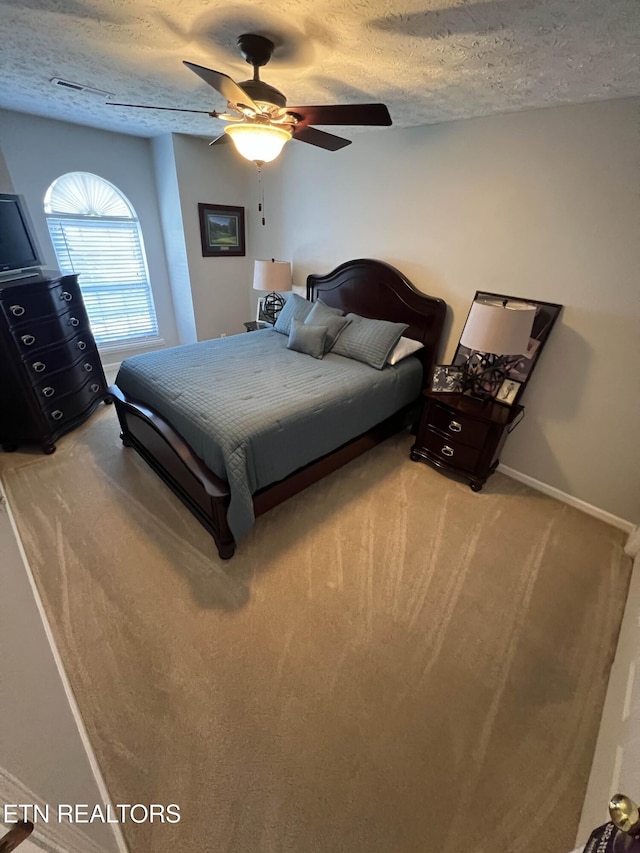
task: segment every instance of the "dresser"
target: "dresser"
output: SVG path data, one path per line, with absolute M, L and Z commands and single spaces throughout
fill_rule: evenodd
M 416 435 L 416 440 L 411 452 L 411 458 L 416 461 L 422 461 L 467 480 L 473 491 L 480 491 L 488 478 L 495 470 L 499 462 L 499 456 L 508 435 L 524 416 L 524 407 L 520 405 L 509 406 L 491 401 L 485 403 L 464 394 L 424 391 L 424 407 Z
M 0 281 L 0 443 L 4 451 L 11 451 L 23 444 L 38 444 L 45 453 L 54 453 L 57 439 L 86 420 L 101 401 L 110 402 L 105 376 L 90 327 L 76 275 L 43 272 L 34 277 Z

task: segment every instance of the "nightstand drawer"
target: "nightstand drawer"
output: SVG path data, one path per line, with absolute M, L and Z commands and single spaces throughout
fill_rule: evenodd
M 480 455 L 480 450 L 447 438 L 429 428 L 424 433 L 422 446 L 428 453 L 457 468 L 473 472 L 476 468 Z
M 431 402 L 429 409 L 428 424 L 430 428 L 438 429 L 457 443 L 476 448 L 482 448 L 484 444 L 490 428 L 490 424 L 479 420 L 464 413 L 454 411 L 436 402 Z

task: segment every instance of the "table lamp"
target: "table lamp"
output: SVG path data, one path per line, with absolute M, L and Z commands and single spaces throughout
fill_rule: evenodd
M 279 294 L 292 290 L 292 275 L 290 262 L 272 260 L 255 260 L 254 265 L 253 289 L 261 291 L 270 291 L 263 299 L 259 300 L 256 317 L 257 322 L 265 319 L 271 323 L 275 323 L 278 315 L 284 305 L 285 299 Z
M 507 375 L 508 358 L 526 353 L 528 347 L 536 311 L 536 307 L 525 302 L 511 301 L 504 299 L 473 301 L 459 344 L 471 350 L 463 366 L 465 391 L 473 396 L 487 401 L 493 397 Z

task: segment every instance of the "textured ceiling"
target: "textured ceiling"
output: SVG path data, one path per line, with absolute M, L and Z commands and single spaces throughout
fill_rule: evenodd
M 501 112 L 640 95 L 640 0 L 486 0 L 482 2 L 431 0 L 254 0 L 250 3 L 187 0 L 0 0 L 0 107 L 143 136 L 174 132 L 215 137 L 224 125 L 206 116 L 105 106 L 105 96 L 62 89 L 49 83 L 54 76 L 112 93 L 112 101 L 223 111 L 225 99 L 181 64 L 184 59 L 224 72 L 238 82 L 251 77 L 251 69 L 238 53 L 236 37 L 246 31 L 270 36 L 277 43 L 273 59 L 262 71 L 262 79 L 284 92 L 291 104 L 354 103 L 380 100 L 388 105 L 394 125 L 406 127 Z M 328 128 L 349 137 L 355 130 Z

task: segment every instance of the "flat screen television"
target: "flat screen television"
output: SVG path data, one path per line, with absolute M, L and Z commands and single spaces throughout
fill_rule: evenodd
M 30 227 L 25 205 L 20 195 L 0 193 L 0 275 L 4 276 L 7 272 L 18 271 L 27 268 L 41 265 L 37 246 Z

